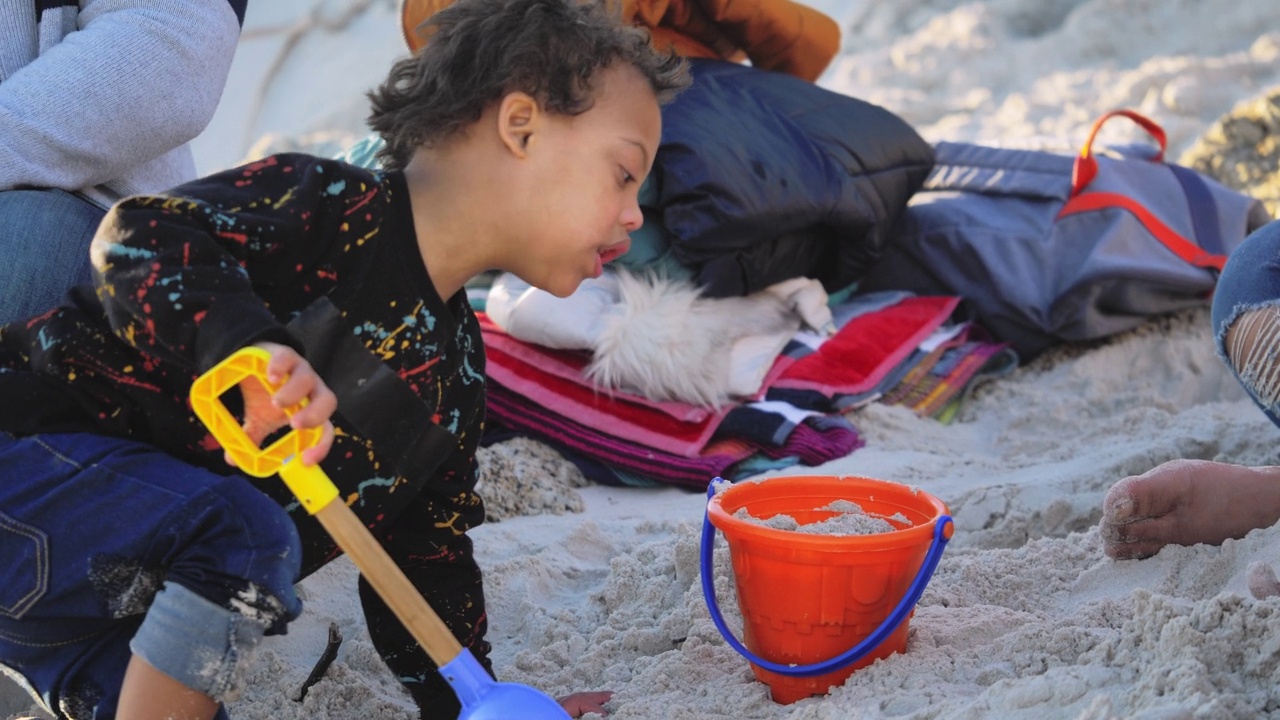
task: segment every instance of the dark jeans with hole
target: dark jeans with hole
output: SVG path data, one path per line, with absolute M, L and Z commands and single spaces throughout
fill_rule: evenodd
M 248 656 L 265 633 L 281 631 L 302 609 L 293 587 L 300 571 L 301 549 L 295 525 L 282 508 L 238 475 L 223 476 L 183 463 L 146 444 L 91 434 L 48 434 L 18 438 L 0 432 L 0 663 L 22 680 L 51 709 L 68 718 L 113 719 L 126 666 L 132 653 L 192 688 L 221 701 L 233 690 Z
M 1229 257 L 1215 289 L 1212 312 L 1215 343 L 1218 353 L 1249 395 L 1273 423 L 1280 427 L 1280 356 L 1280 317 L 1280 221 L 1273 221 L 1252 233 Z M 1239 318 L 1251 310 L 1269 308 L 1277 314 L 1275 327 L 1261 330 L 1263 341 L 1253 354 L 1253 367 L 1242 370 L 1228 359 L 1225 339 L 1228 331 Z

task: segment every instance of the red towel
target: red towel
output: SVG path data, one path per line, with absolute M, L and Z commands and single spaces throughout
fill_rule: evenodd
M 911 297 L 888 307 L 854 317 L 815 351 L 794 360 L 771 385 L 776 388 L 813 390 L 828 396 L 862 393 L 874 387 L 891 371 L 910 356 L 913 351 L 951 316 L 961 299 L 954 296 Z

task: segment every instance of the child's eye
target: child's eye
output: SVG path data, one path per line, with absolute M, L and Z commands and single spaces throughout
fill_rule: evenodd
M 635 180 L 635 177 L 624 167 L 619 166 L 622 173 L 621 181 L 620 185 L 625 186 L 629 184 Z

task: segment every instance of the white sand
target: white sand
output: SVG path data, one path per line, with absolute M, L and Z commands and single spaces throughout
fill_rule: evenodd
M 791 473 L 862 474 L 910 483 L 947 501 L 958 530 L 913 619 L 908 651 L 859 671 L 828 696 L 779 707 L 710 623 L 698 586 L 697 539 L 704 497 L 673 489 L 633 490 L 583 486 L 570 470 L 547 473 L 545 453 L 500 449 L 485 463 L 506 473 L 490 486 L 527 486 L 530 503 L 507 491 L 500 514 L 543 513 L 490 523 L 473 533 L 486 575 L 495 665 L 502 677 L 553 693 L 615 689 L 611 718 L 648 720 L 772 718 L 1240 718 L 1280 716 L 1280 599 L 1254 601 L 1245 587 L 1245 569 L 1252 560 L 1280 561 L 1280 528 L 1263 529 L 1219 547 L 1171 548 L 1145 561 L 1114 562 L 1103 557 L 1096 527 L 1102 495 L 1112 482 L 1178 456 L 1277 465 L 1279 432 L 1247 401 L 1211 351 L 1206 311 L 1163 318 L 1096 348 L 1058 351 L 979 392 L 956 424 L 945 426 L 876 404 L 852 416 L 869 443 L 844 460 Z M 895 110 L 928 138 L 1052 145 L 1074 150 L 1097 115 L 1121 105 L 1147 113 L 1167 129 L 1174 159 L 1235 103 L 1280 85 L 1280 26 L 1274 0 L 813 0 L 843 23 L 845 50 L 820 83 Z M 286 3 L 254 0 L 232 83 L 215 122 L 197 144 L 203 171 L 238 162 L 262 133 L 324 133 L 336 145 L 362 135 L 363 96 L 401 50 L 393 0 L 316 0 Z M 354 589 L 354 570 L 343 560 L 303 583 L 307 613 L 260 654 L 245 697 L 231 706 L 233 717 L 250 720 L 413 718 L 411 707 L 368 643 Z M 347 637 L 334 664 L 301 704 L 291 700 L 322 650 L 330 621 Z M 722 556 L 716 580 L 731 617 L 731 582 Z M 307 26 L 286 54 L 280 29 Z M 347 7 L 364 8 L 333 34 Z
M 1280 560 L 1280 527 L 1217 547 L 1172 548 L 1147 561 L 1112 562 L 1102 555 L 1095 525 L 1103 491 L 1116 479 L 1179 455 L 1275 464 L 1275 429 L 1242 398 L 1208 349 L 1206 313 L 1194 312 L 1159 322 L 1088 353 L 1050 356 L 979 394 L 958 425 L 942 426 L 895 408 L 873 406 L 856 416 L 870 444 L 852 456 L 812 472 L 865 474 L 914 483 L 949 502 L 959 528 L 912 621 L 909 651 L 859 671 L 827 697 L 779 707 L 712 627 L 699 588 L 697 548 L 703 496 L 674 490 L 579 489 L 587 510 L 582 514 L 526 516 L 487 525 L 474 534 L 487 575 L 494 658 L 504 680 L 529 684 L 555 695 L 594 687 L 617 690 L 611 717 L 622 719 L 972 717 L 1025 718 L 1249 718 L 1280 712 L 1280 599 L 1254 601 L 1245 588 L 1245 569 L 1252 560 Z M 309 613 L 260 658 L 261 675 L 234 710 L 240 718 L 353 718 L 411 719 L 413 714 L 364 637 L 349 564 L 337 563 L 304 583 Z M 330 620 L 339 622 L 347 638 L 335 666 L 300 705 L 288 700 L 319 656 Z M 736 627 L 726 556 L 720 554 L 716 578 L 721 603 Z

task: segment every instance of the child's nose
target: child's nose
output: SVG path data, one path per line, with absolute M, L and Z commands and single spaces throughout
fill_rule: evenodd
M 633 232 L 639 229 L 643 224 L 643 214 L 638 202 L 631 202 L 624 208 L 620 218 L 621 223 L 628 232 Z

